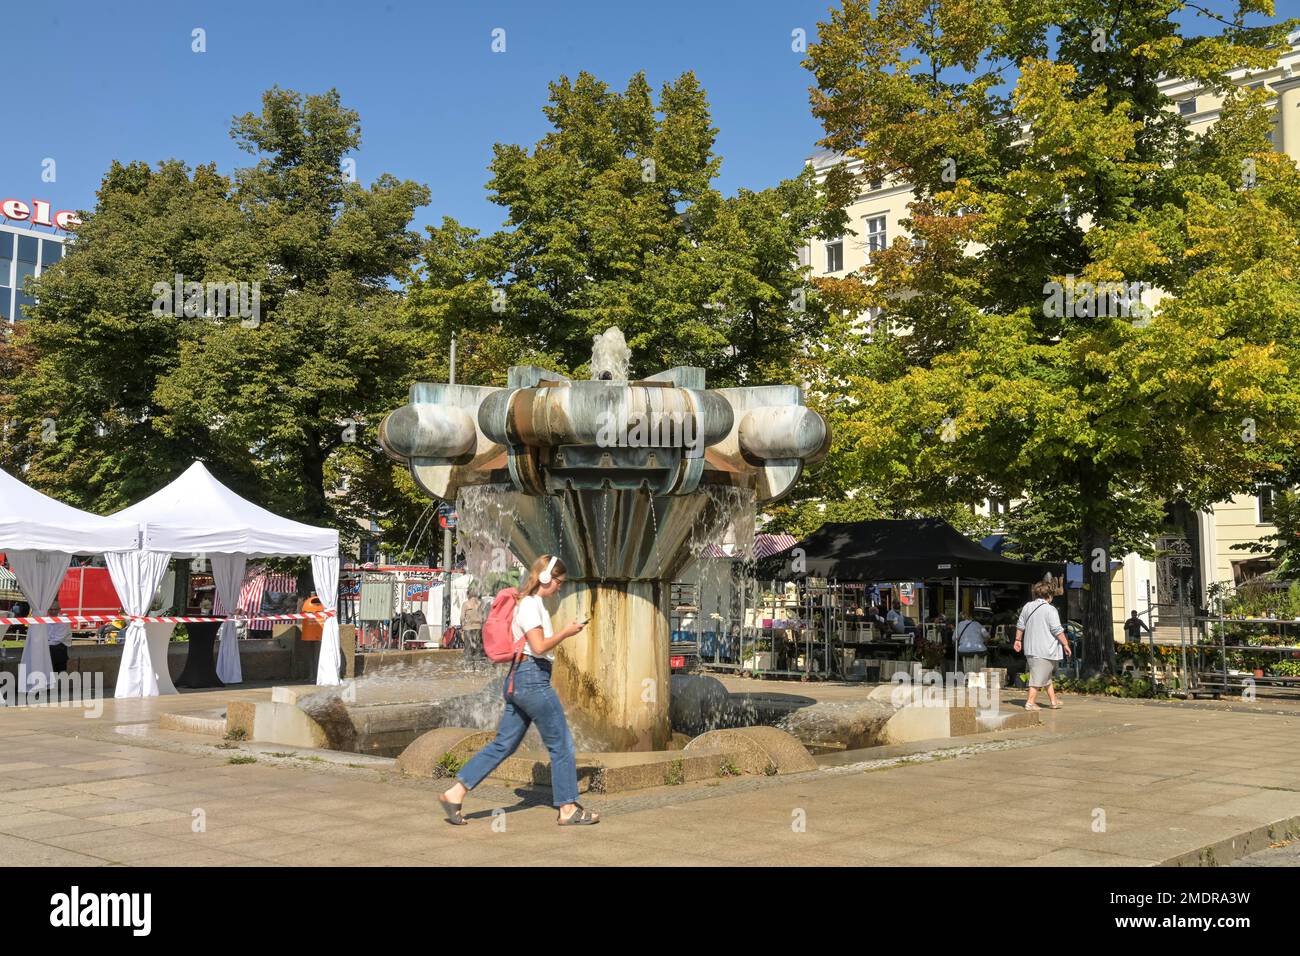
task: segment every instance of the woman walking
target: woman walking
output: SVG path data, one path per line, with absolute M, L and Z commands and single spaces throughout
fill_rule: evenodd
M 1016 652 L 1021 652 L 1023 646 L 1030 677 L 1026 710 L 1042 710 L 1036 700 L 1040 689 L 1046 687 L 1051 709 L 1059 709 L 1060 704 L 1056 697 L 1053 682 L 1056 663 L 1064 656 L 1071 656 L 1072 652 L 1067 634 L 1061 624 L 1057 610 L 1050 601 L 1055 592 L 1054 585 L 1044 582 L 1037 582 L 1032 587 L 1033 600 L 1023 606 L 1018 620 L 1014 648 Z
M 503 687 L 506 705 L 495 739 L 471 758 L 456 776 L 456 782 L 438 798 L 451 824 L 468 824 L 461 813 L 464 797 L 517 749 L 530 725 L 535 722 L 550 754 L 553 803 L 558 808 L 560 826 L 589 825 L 599 823 L 599 816 L 577 804 L 576 751 L 558 695 L 550 683 L 556 645 L 582 631 L 586 621 L 572 624 L 553 634 L 551 620 L 542 600 L 559 592 L 568 571 L 558 557 L 543 554 L 533 563 L 516 605 L 511 632 L 519 648 Z

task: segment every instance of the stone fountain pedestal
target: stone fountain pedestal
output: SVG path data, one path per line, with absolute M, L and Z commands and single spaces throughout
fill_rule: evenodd
M 589 615 L 590 622 L 583 632 L 558 646 L 552 682 L 566 707 L 575 707 L 602 738 L 603 749 L 614 751 L 650 751 L 667 749 L 671 738 L 667 705 L 671 692 L 668 652 L 670 639 L 665 586 L 659 581 L 605 582 L 569 581 L 554 622 L 557 628 Z

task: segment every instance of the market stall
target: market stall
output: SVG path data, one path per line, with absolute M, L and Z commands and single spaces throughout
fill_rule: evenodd
M 755 563 L 755 577 L 772 581 L 774 593 L 779 582 L 789 582 L 804 587 L 800 594 L 783 602 L 796 610 L 789 617 L 807 645 L 803 660 L 813 657 L 818 644 L 826 673 L 842 668 L 833 653 L 832 644 L 871 643 L 891 637 L 845 614 L 855 600 L 858 608 L 867 599 L 842 593 L 845 589 L 881 585 L 881 589 L 909 597 L 915 583 L 922 602 L 931 588 L 950 589 L 955 619 L 963 613 L 963 588 L 1008 583 L 1029 585 L 1050 575 L 1059 581 L 1064 572 L 1064 565 L 1014 560 L 995 553 L 966 537 L 941 518 L 829 522 L 792 546 Z M 957 665 L 955 641 L 952 664 Z
M 47 496 L 0 470 L 0 552 L 4 552 L 17 584 L 29 606 L 29 616 L 46 616 L 64 578 L 73 554 L 105 554 L 106 560 L 138 550 L 141 531 L 139 525 L 127 519 L 102 517 L 79 510 Z M 23 692 L 39 691 L 49 686 L 53 671 L 48 642 L 48 624 L 32 624 L 28 629 L 21 664 Z
M 142 531 L 141 546 L 135 551 L 108 557 L 108 564 L 128 614 L 141 615 L 173 557 L 206 557 L 211 560 L 218 601 L 223 608 L 237 609 L 248 557 L 310 557 L 316 592 L 328 616 L 324 620 L 317 684 L 338 684 L 340 660 L 339 631 L 336 616 L 339 568 L 338 531 L 310 526 L 276 515 L 242 498 L 214 478 L 201 463 L 196 462 L 175 481 L 148 498 L 119 512 L 113 517 L 137 523 Z M 151 663 L 161 654 L 164 661 L 171 625 L 149 625 L 167 630 L 151 634 L 142 622 L 133 621 L 126 634 L 123 658 L 115 692 L 116 697 L 143 697 L 176 692 Z M 221 623 L 217 673 L 226 684 L 242 681 L 234 616 Z

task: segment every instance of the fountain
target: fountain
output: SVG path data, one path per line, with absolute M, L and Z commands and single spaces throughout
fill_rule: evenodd
M 800 388 L 788 385 L 706 389 L 704 369 L 678 366 L 635 381 L 628 381 L 629 349 L 617 327 L 595 337 L 590 380 L 574 380 L 537 366 L 512 366 L 505 388 L 435 383 L 413 384 L 409 403 L 390 414 L 380 426 L 380 441 L 389 455 L 407 465 L 418 484 L 433 497 L 456 502 L 469 571 L 481 580 L 509 569 L 511 553 L 528 565 L 540 554 L 559 554 L 570 572 L 553 617 L 557 628 L 586 616 L 589 627 L 558 647 L 553 681 L 578 729 L 609 751 L 665 750 L 671 745 L 668 584 L 703 546 L 720 541 L 728 525 L 750 528 L 735 535 L 738 544 L 751 542 L 754 509 L 788 494 L 806 465 L 826 455 L 831 435 L 822 417 L 804 405 Z

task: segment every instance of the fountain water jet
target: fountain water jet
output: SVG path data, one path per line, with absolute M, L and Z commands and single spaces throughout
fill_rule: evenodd
M 480 578 L 511 569 L 511 553 L 527 564 L 542 554 L 559 554 L 570 573 L 554 616 L 557 627 L 588 616 L 588 629 L 556 648 L 555 687 L 586 733 L 597 736 L 606 751 L 665 750 L 671 741 L 668 600 L 669 583 L 704 545 L 717 543 L 730 525 L 739 546 L 750 546 L 755 508 L 787 495 L 806 464 L 819 460 L 829 447 L 830 432 L 820 415 L 805 407 L 799 387 L 784 385 L 706 390 L 704 369 L 679 366 L 636 381 L 627 381 L 628 348 L 615 327 L 595 338 L 590 381 L 574 380 L 536 366 L 511 367 L 505 388 L 425 383 L 412 385 L 409 404 L 391 413 L 380 426 L 380 441 L 390 456 L 407 464 L 417 483 L 433 497 L 457 501 L 469 572 Z

